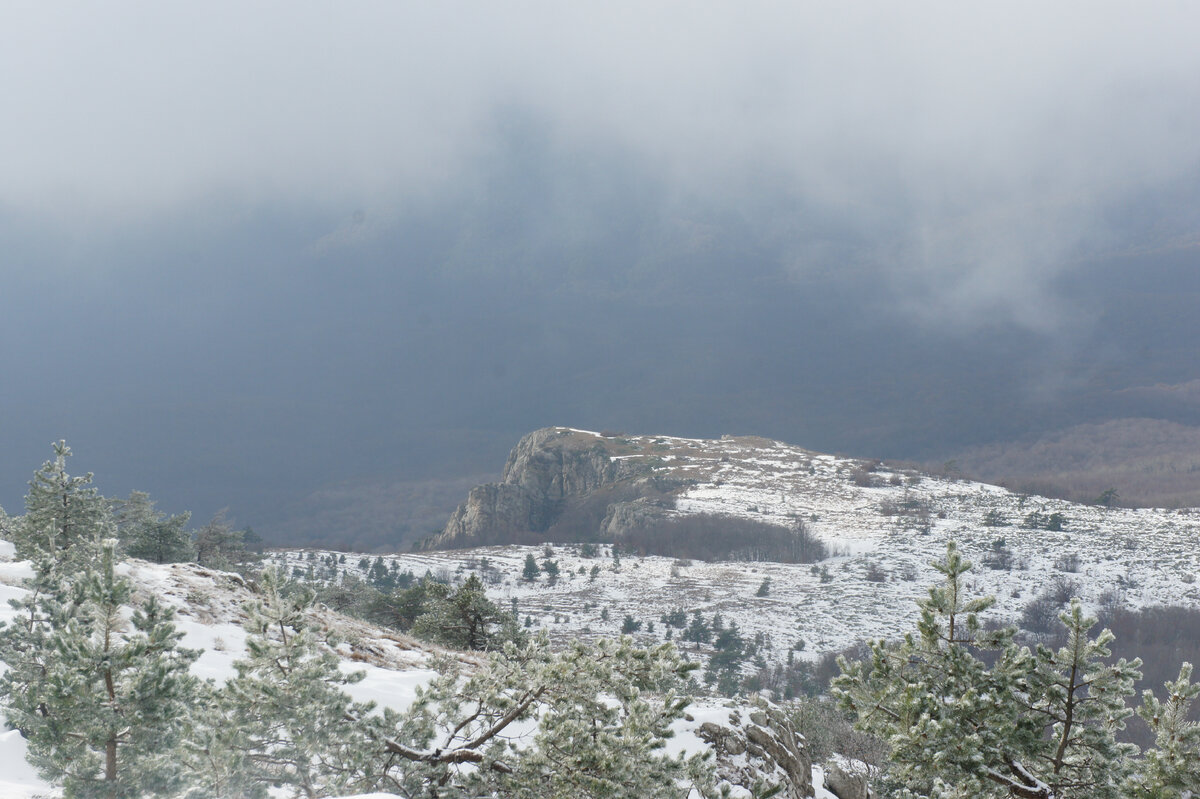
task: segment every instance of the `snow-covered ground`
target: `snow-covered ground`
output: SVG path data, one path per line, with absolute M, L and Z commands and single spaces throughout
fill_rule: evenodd
M 182 646 L 204 650 L 193 667 L 194 674 L 221 682 L 234 675 L 233 662 L 245 655 L 244 606 L 252 595 L 238 576 L 207 570 L 191 564 L 156 565 L 140 561 L 127 561 L 117 568 L 133 581 L 137 595 L 157 594 L 164 602 L 177 608 L 176 627 L 184 633 Z M 346 688 L 357 701 L 375 701 L 379 706 L 402 710 L 412 702 L 417 687 L 429 681 L 434 673 L 426 666 L 435 650 L 407 637 L 391 633 L 330 612 L 322 612 L 319 618 L 345 642 L 338 648 L 346 671 L 364 671 L 365 679 Z M 30 799 L 41 796 L 58 796 L 51 786 L 40 779 L 25 760 L 26 744 L 17 731 L 0 732 L 0 799 Z M 6 600 L 26 594 L 20 583 L 32 574 L 27 562 L 14 562 L 12 544 L 0 540 L 0 620 L 8 623 L 14 613 Z
M 234 675 L 233 662 L 245 654 L 244 607 L 252 595 L 240 577 L 187 564 L 158 565 L 134 560 L 120 564 L 118 570 L 133 581 L 137 595 L 155 594 L 177 610 L 176 625 L 184 634 L 182 646 L 204 650 L 192 669 L 198 676 L 223 681 Z M 379 706 L 402 710 L 414 700 L 416 689 L 435 675 L 429 667 L 432 656 L 444 651 L 324 609 L 317 616 L 343 642 L 336 650 L 342 657 L 345 671 L 365 671 L 365 679 L 346 688 L 357 701 L 373 701 Z M 18 731 L 0 731 L 0 799 L 36 799 L 60 796 L 60 792 L 39 777 L 25 759 L 26 746 Z M 675 724 L 676 735 L 669 744 L 670 752 L 699 752 L 707 746 L 694 732 L 705 720 L 720 720 L 729 714 L 729 706 L 715 702 L 693 706 L 691 720 Z M 12 544 L 0 540 L 0 599 L 18 598 L 26 593 L 20 582 L 33 574 L 27 562 L 14 561 Z M 0 607 L 0 621 L 9 622 L 15 614 L 5 600 Z M 372 794 L 347 799 L 390 799 L 390 794 Z M 481 662 L 476 656 L 458 654 L 468 664 Z
M 643 623 L 635 637 L 647 644 L 667 636 L 660 616 L 678 609 L 736 622 L 747 640 L 761 635 L 765 660 L 782 663 L 791 647 L 800 658 L 838 650 L 864 637 L 893 637 L 914 628 L 916 599 L 939 577 L 929 564 L 943 555 L 947 541 L 954 540 L 978 565 L 970 580 L 975 590 L 998 598 L 992 616 L 1012 620 L 1041 590 L 1059 580 L 1070 580 L 1090 606 L 1116 601 L 1132 606 L 1171 604 L 1200 605 L 1196 575 L 1200 570 L 1200 511 L 1107 509 L 1015 494 L 997 487 L 880 468 L 867 474 L 862 461 L 818 454 L 764 439 L 689 440 L 666 437 L 626 438 L 622 457 L 640 458 L 672 477 L 691 481 L 676 504 L 676 513 L 720 513 L 785 524 L 800 522 L 829 545 L 834 555 L 818 564 L 704 562 L 622 555 L 618 563 L 603 544 L 595 557 L 585 557 L 579 544 L 552 545 L 549 557 L 559 563 L 560 577 L 552 586 L 544 575 L 533 583 L 520 579 L 528 553 L 544 561 L 545 547 L 498 547 L 381 556 L 401 569 L 461 583 L 472 571 L 482 577 L 493 600 L 559 639 L 618 635 L 626 614 Z M 239 578 L 186 564 L 160 566 L 132 560 L 121 567 L 142 593 L 156 593 L 177 608 L 185 646 L 205 650 L 194 668 L 201 677 L 225 680 L 245 648 L 242 606 L 251 596 Z M 416 688 L 430 678 L 429 661 L 434 648 L 328 611 L 322 616 L 337 632 L 347 670 L 364 669 L 367 678 L 350 688 L 355 698 L 402 710 L 411 702 Z M 16 732 L 0 733 L 0 799 L 54 795 L 25 762 L 23 741 Z M 694 729 L 706 719 L 719 720 L 729 709 L 713 699 L 692 708 L 693 722 L 679 725 L 671 750 L 702 748 Z M 20 596 L 29 565 L 13 561 L 12 546 L 0 540 L 0 600 Z M 270 556 L 288 569 L 319 570 L 329 553 L 286 549 Z M 1067 521 L 1062 531 L 1021 528 L 1022 519 L 1035 510 L 1044 517 L 1060 512 Z M 1001 539 L 1013 562 L 1010 569 L 988 569 L 983 563 Z M 338 569 L 359 572 L 360 554 L 346 553 Z M 820 766 L 813 769 L 818 799 L 832 796 L 821 789 Z M 0 621 L 11 615 L 6 601 L 0 604 Z M 769 577 L 766 596 L 756 595 Z
M 676 503 L 676 513 L 719 513 L 784 524 L 801 521 L 836 554 L 818 564 L 677 561 L 671 558 L 622 556 L 616 569 L 608 547 L 601 545 L 599 557 L 584 558 L 577 544 L 551 546 L 562 577 L 552 586 L 545 576 L 532 583 L 520 580 L 527 554 L 543 559 L 543 547 L 508 546 L 382 556 L 403 570 L 459 581 L 474 571 L 483 577 L 493 600 L 507 608 L 515 601 L 520 618 L 560 639 L 615 635 L 627 614 L 644 623 L 637 639 L 662 640 L 667 632 L 659 617 L 677 608 L 735 621 L 747 639 L 762 634 L 767 661 L 784 661 L 789 647 L 804 647 L 796 654 L 808 657 L 842 649 L 860 639 L 897 636 L 914 628 L 915 602 L 939 576 L 929 563 L 943 556 L 951 539 L 977 564 L 969 583 L 977 592 L 997 597 L 991 617 L 1012 621 L 1039 592 L 1058 581 L 1069 581 L 1089 606 L 1115 602 L 1134 607 L 1169 604 L 1200 606 L 1200 511 L 1104 508 L 1012 493 L 999 487 L 879 467 L 868 474 L 864 461 L 820 454 L 759 438 L 728 438 L 712 441 L 647 436 L 623 439 L 627 458 L 642 458 L 671 477 L 692 482 Z M 1021 528 L 1022 522 L 1035 511 L 1044 519 L 1057 512 L 1066 519 L 1062 531 Z M 1011 556 L 1011 569 L 993 569 L 983 565 L 1000 541 Z M 310 562 L 307 551 L 291 550 L 274 554 L 281 563 L 304 570 Z M 360 555 L 348 554 L 343 568 L 357 572 Z M 755 596 L 766 578 L 771 582 L 767 596 Z

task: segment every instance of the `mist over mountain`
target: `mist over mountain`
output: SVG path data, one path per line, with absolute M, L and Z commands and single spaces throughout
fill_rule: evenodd
M 459 500 L 464 481 L 495 473 L 522 434 L 552 424 L 705 437 L 747 433 L 857 455 L 942 462 L 981 446 L 1029 440 L 1069 428 L 1137 417 L 1200 426 L 1200 407 L 1186 387 L 1200 378 L 1200 113 L 1200 59 L 1184 35 L 1189 13 L 1049 13 L 1019 4 L 983 20 L 932 2 L 905 10 L 904 19 L 837 18 L 757 6 L 738 18 L 722 12 L 682 19 L 654 9 L 589 20 L 573 11 L 474 14 L 361 7 L 333 20 L 247 11 L 241 34 L 206 18 L 152 12 L 149 39 L 99 18 L 113 45 L 28 10 L 13 25 L 27 36 L 0 57 L 34 75 L 13 97 L 1 148 L 0 441 L 0 506 L 20 510 L 19 486 L 57 438 L 66 438 L 109 495 L 148 490 L 166 510 L 192 509 L 199 520 L 226 506 L 237 521 L 281 538 L 334 541 L 348 533 L 312 523 L 320 497 L 353 503 L 378 536 L 413 541 Z M 426 503 L 388 528 L 387 492 Z M 55 34 L 57 62 L 37 47 Z

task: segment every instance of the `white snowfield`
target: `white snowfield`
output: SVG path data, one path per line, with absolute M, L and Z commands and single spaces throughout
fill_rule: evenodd
M 544 575 L 532 583 L 520 579 L 528 553 L 543 561 L 544 547 L 500 547 L 380 556 L 401 569 L 461 583 L 473 571 L 481 576 L 492 599 L 505 608 L 515 602 L 520 619 L 560 640 L 618 635 L 627 615 L 643 624 L 633 637 L 646 644 L 664 640 L 668 630 L 659 617 L 677 609 L 735 622 L 748 641 L 761 636 L 763 659 L 771 662 L 835 651 L 863 638 L 894 637 L 915 628 L 915 599 L 940 577 L 930 565 L 953 539 L 977 565 L 969 584 L 999 601 L 989 615 L 1011 621 L 1042 589 L 1058 580 L 1070 580 L 1088 605 L 1119 601 L 1134 607 L 1173 603 L 1200 607 L 1200 589 L 1194 581 L 1200 566 L 1200 513 L 1193 510 L 1130 510 L 1101 508 L 1015 494 L 997 487 L 880 468 L 868 476 L 862 461 L 819 454 L 765 439 L 690 440 L 667 437 L 630 437 L 626 457 L 642 457 L 666 474 L 694 481 L 676 503 L 676 514 L 720 513 L 785 524 L 800 522 L 832 548 L 833 556 L 818 564 L 677 561 L 671 558 L 622 556 L 617 564 L 604 544 L 597 557 L 584 557 L 578 544 L 552 546 L 561 576 L 553 586 Z M 156 593 L 177 608 L 185 646 L 205 650 L 193 669 L 201 677 L 225 681 L 245 649 L 242 606 L 250 597 L 239 577 L 184 564 L 160 566 L 133 560 L 121 567 L 143 594 Z M 365 670 L 366 678 L 349 689 L 355 698 L 403 710 L 412 700 L 416 687 L 430 679 L 429 660 L 435 648 L 328 611 L 325 618 L 345 642 L 338 649 L 347 670 Z M 0 733 L 0 799 L 27 799 L 58 794 L 25 764 L 23 739 L 13 731 Z M 705 720 L 720 721 L 729 711 L 720 701 L 704 700 L 690 710 L 695 721 L 678 724 L 669 751 L 696 751 L 704 747 L 693 731 Z M 273 553 L 274 562 L 319 575 L 329 554 L 346 557 L 336 568 L 359 574 L 361 554 L 290 550 Z M 0 600 L 20 596 L 29 565 L 13 561 L 12 545 L 0 540 Z M 1022 529 L 1021 521 L 1030 513 L 1064 515 L 1064 530 Z M 1012 561 L 1011 569 L 990 569 L 982 564 L 1000 538 Z M 818 765 L 813 772 L 818 799 L 832 797 L 820 788 L 822 776 Z M 708 652 L 686 643 L 687 655 L 704 660 Z M 0 620 L 12 616 L 6 601 L 0 604 Z M 756 596 L 767 577 L 771 580 L 765 596 Z
M 205 650 L 191 669 L 200 677 L 223 682 L 234 674 L 233 663 L 246 652 L 246 632 L 241 628 L 242 607 L 251 596 L 239 576 L 202 569 L 194 564 L 156 565 L 134 559 L 118 566 L 121 574 L 131 578 L 139 595 L 156 594 L 176 609 L 175 623 L 184 634 L 183 647 Z M 407 637 L 397 636 L 330 612 L 325 618 L 347 642 L 339 649 L 346 671 L 365 671 L 366 679 L 347 688 L 356 699 L 402 709 L 412 702 L 416 687 L 427 682 L 434 673 L 424 667 L 433 650 Z M 40 778 L 25 760 L 25 741 L 17 731 L 0 732 L 0 799 L 36 799 L 42 797 L 57 797 L 61 793 Z M 14 561 L 11 542 L 0 542 L 0 619 L 8 622 L 14 613 L 6 600 L 25 594 L 19 583 L 32 573 L 26 561 Z
M 243 605 L 252 597 L 239 576 L 204 569 L 192 564 L 157 565 L 135 560 L 120 564 L 119 571 L 133 581 L 138 596 L 153 593 L 177 609 L 176 626 L 185 634 L 182 646 L 204 650 L 192 669 L 197 676 L 222 682 L 234 675 L 233 662 L 245 654 L 245 632 L 241 625 L 244 616 Z M 357 701 L 374 701 L 381 707 L 405 708 L 413 701 L 415 690 L 435 674 L 426 667 L 435 650 L 405 636 L 394 634 L 328 611 L 321 616 L 344 642 L 338 649 L 346 671 L 365 671 L 365 679 L 346 688 Z M 0 732 L 0 799 L 28 799 L 60 795 L 53 787 L 41 780 L 25 760 L 26 745 L 17 731 Z M 12 562 L 12 544 L 0 540 L 0 599 L 5 600 L 0 608 L 0 620 L 7 622 L 14 616 L 7 600 L 26 593 L 19 582 L 32 574 L 27 562 Z
M 767 662 L 785 662 L 789 647 L 801 647 L 793 656 L 810 657 L 843 649 L 862 639 L 899 636 L 915 628 L 917 600 L 941 577 L 929 564 L 945 555 L 947 541 L 954 541 L 977 566 L 968 581 L 973 590 L 997 598 L 989 617 L 1012 622 L 1039 592 L 1062 580 L 1093 609 L 1106 602 L 1135 607 L 1174 604 L 1200 606 L 1200 510 L 1110 509 L 1012 493 L 1000 487 L 880 467 L 868 475 L 861 460 L 820 454 L 760 438 L 727 438 L 711 441 L 647 436 L 623 438 L 631 457 L 643 457 L 666 475 L 695 481 L 676 502 L 677 514 L 718 513 L 783 524 L 802 523 L 835 554 L 818 564 L 677 561 L 673 558 L 621 556 L 617 571 L 608 546 L 601 545 L 599 557 L 583 558 L 578 544 L 552 546 L 561 576 L 553 586 L 544 575 L 531 584 L 520 579 L 528 553 L 543 561 L 543 547 L 495 547 L 381 556 L 404 570 L 461 582 L 472 571 L 483 577 L 490 597 L 504 608 L 515 601 L 520 618 L 560 639 L 618 635 L 627 614 L 643 624 L 634 637 L 645 643 L 664 640 L 667 630 L 660 617 L 676 608 L 736 622 L 747 641 L 761 634 Z M 1063 530 L 1024 529 L 1020 525 L 1032 513 L 1064 516 Z M 1001 540 L 1011 559 L 1011 569 L 992 569 L 983 564 Z M 308 551 L 291 550 L 274 555 L 291 569 L 307 569 Z M 357 573 L 361 555 L 347 554 L 343 568 Z M 771 580 L 766 596 L 755 596 L 767 577 Z
M 155 594 L 177 609 L 176 626 L 184 633 L 183 646 L 205 650 L 192 667 L 197 676 L 221 682 L 234 675 L 233 662 L 245 654 L 244 605 L 252 597 L 241 577 L 188 564 L 157 565 L 135 560 L 120 564 L 119 571 L 133 581 L 137 595 Z M 346 688 L 357 701 L 373 701 L 379 706 L 402 710 L 414 700 L 416 689 L 435 675 L 428 667 L 431 657 L 445 651 L 327 610 L 318 614 L 342 642 L 335 651 L 342 657 L 345 671 L 365 671 L 365 679 Z M 45 799 L 62 796 L 58 789 L 39 778 L 27 761 L 25 741 L 16 730 L 0 731 L 0 799 Z M 707 745 L 695 735 L 695 729 L 706 720 L 719 720 L 728 716 L 730 708 L 714 703 L 692 707 L 693 720 L 675 724 L 676 736 L 669 742 L 669 752 L 690 752 L 702 751 Z M 19 584 L 32 573 L 28 563 L 13 561 L 12 544 L 0 540 L 0 599 L 16 598 L 27 593 Z M 0 621 L 9 622 L 14 614 L 6 600 L 0 608 Z M 344 799 L 384 799 L 392 794 L 374 793 Z M 458 655 L 467 665 L 480 663 L 478 657 L 466 653 Z

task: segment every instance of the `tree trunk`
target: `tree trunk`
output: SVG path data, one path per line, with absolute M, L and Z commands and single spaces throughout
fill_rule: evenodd
M 117 780 L 117 735 L 113 734 L 106 740 L 105 781 L 111 783 Z M 105 670 L 105 685 L 110 702 L 115 706 L 115 687 L 111 670 Z M 107 632 L 106 630 L 106 650 L 108 649 Z
M 117 740 L 115 736 L 109 738 L 106 743 L 105 782 L 115 782 L 117 778 Z

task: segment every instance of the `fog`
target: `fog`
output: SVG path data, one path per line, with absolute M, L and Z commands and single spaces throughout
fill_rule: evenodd
M 18 513 L 27 477 L 64 436 L 107 494 L 147 489 L 167 508 L 207 515 L 227 504 L 238 521 L 262 528 L 319 487 L 362 480 L 441 480 L 496 471 L 520 434 L 550 424 L 696 435 L 759 433 L 817 449 L 902 458 L 950 458 L 961 448 L 1118 416 L 1152 415 L 1195 425 L 1197 404 L 1144 398 L 1199 378 L 1200 56 L 1192 42 L 1199 15 L 1189 3 L 1009 3 L 989 10 L 942 2 L 855 9 L 768 3 L 700 8 L 694 4 L 213 4 L 185 7 L 14 5 L 0 34 L 0 270 L 0 505 Z

